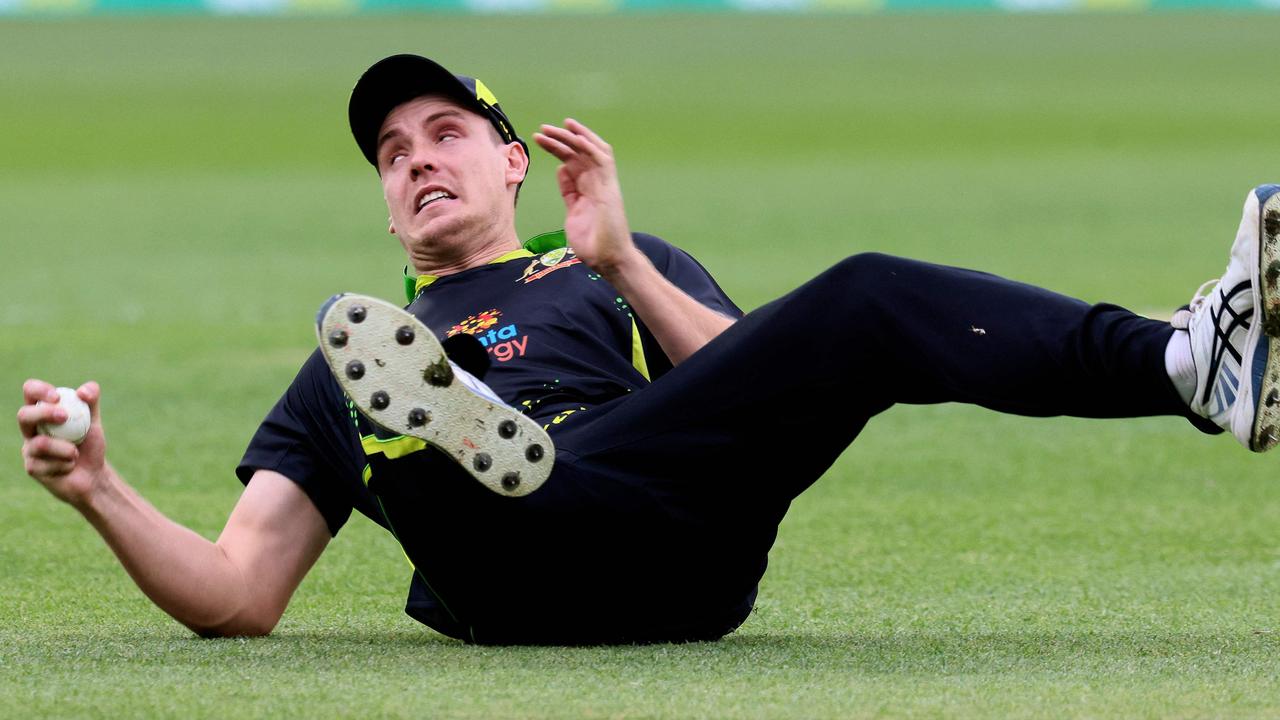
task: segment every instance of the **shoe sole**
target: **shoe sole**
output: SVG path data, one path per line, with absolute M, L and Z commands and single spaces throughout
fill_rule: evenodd
M 444 350 L 432 331 L 405 310 L 375 298 L 349 294 L 332 297 L 317 314 L 317 334 L 324 357 L 343 391 L 370 421 L 391 432 L 423 440 L 452 458 L 473 478 L 491 490 L 505 496 L 524 496 L 544 484 L 554 463 L 554 447 L 547 433 L 535 422 L 514 409 L 476 395 L 455 375 Z
M 1257 281 L 1260 300 L 1261 330 L 1265 337 L 1259 339 L 1255 349 L 1252 372 L 1255 415 L 1250 440 L 1250 449 L 1259 452 L 1267 451 L 1280 443 L 1280 186 L 1267 186 L 1257 190 L 1259 201 L 1259 271 Z M 1265 359 L 1259 351 L 1264 349 Z

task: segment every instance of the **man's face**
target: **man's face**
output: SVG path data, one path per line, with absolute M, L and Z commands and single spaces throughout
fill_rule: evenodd
M 377 160 L 393 230 L 407 248 L 420 245 L 455 246 L 489 236 L 497 224 L 514 222 L 514 193 L 527 168 L 527 158 L 519 144 L 504 145 L 488 120 L 443 96 L 423 96 L 397 106 L 386 117 L 379 132 Z

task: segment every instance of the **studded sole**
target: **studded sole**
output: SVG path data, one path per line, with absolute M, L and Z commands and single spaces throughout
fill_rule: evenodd
M 1280 192 L 1268 198 L 1260 207 L 1259 270 L 1258 285 L 1261 297 L 1262 327 L 1265 336 L 1258 341 L 1267 343 L 1267 358 L 1265 368 L 1259 377 L 1261 382 L 1250 443 L 1251 450 L 1262 452 L 1275 447 L 1280 441 Z
M 555 454 L 551 439 L 537 423 L 508 406 L 482 398 L 468 389 L 452 370 L 442 346 L 430 330 L 409 313 L 389 303 L 360 295 L 339 295 L 327 302 L 317 319 L 317 334 L 322 351 L 339 385 L 365 416 L 386 430 L 422 440 L 449 455 L 476 480 L 501 496 L 525 496 L 540 487 L 550 474 Z

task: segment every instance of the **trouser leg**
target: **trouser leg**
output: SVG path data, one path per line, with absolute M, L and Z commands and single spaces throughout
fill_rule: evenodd
M 393 519 L 407 546 L 428 548 L 422 572 L 469 622 L 498 637 L 528 640 L 578 638 L 586 640 L 712 637 L 744 618 L 788 502 L 824 472 L 872 416 L 896 403 L 966 402 L 1022 415 L 1136 416 L 1186 413 L 1164 371 L 1163 354 L 1171 329 L 1111 305 L 1090 305 L 1045 290 L 981 273 L 877 255 L 850 257 L 792 293 L 753 312 L 649 387 L 579 414 L 554 429 L 557 468 L 542 489 L 522 499 L 500 498 L 460 476 L 456 482 L 415 484 L 389 503 L 405 516 Z M 435 508 L 433 518 L 415 523 L 422 507 Z
M 623 472 L 680 477 L 785 475 L 795 491 L 802 489 L 834 460 L 872 416 L 896 403 L 964 402 L 1019 415 L 1111 418 L 1188 413 L 1164 371 L 1163 353 L 1172 331 L 1168 324 L 1140 317 L 1114 305 L 1092 305 L 1046 290 L 983 273 L 874 254 L 850 257 L 786 296 L 754 311 L 647 389 L 583 414 L 556 435 L 558 445 L 577 455 L 603 459 Z
M 626 608 L 627 617 L 649 617 L 667 632 L 690 613 L 701 613 L 701 626 L 713 635 L 741 621 L 765 566 L 779 523 L 792 500 L 824 472 L 873 416 L 896 403 L 966 402 L 1021 415 L 1107 417 L 1187 414 L 1165 372 L 1163 356 L 1172 329 L 1114 306 L 1088 304 L 1032 286 L 981 273 L 873 254 L 851 257 L 786 296 L 755 311 L 644 390 L 576 415 L 552 432 L 558 449 L 557 468 L 544 488 L 526 500 L 548 511 L 594 494 L 586 514 L 607 520 L 561 569 L 566 578 L 577 562 L 594 569 L 590 586 L 628 588 L 610 596 L 645 599 L 642 606 Z M 920 428 L 922 442 L 946 428 Z

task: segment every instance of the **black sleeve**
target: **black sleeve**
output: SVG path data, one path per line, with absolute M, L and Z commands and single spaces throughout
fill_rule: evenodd
M 350 516 L 361 481 L 357 459 L 362 457 L 357 432 L 347 410 L 345 399 L 318 349 L 303 366 L 289 387 L 258 428 L 236 470 L 238 478 L 247 485 L 256 470 L 268 470 L 280 473 L 301 487 L 324 517 L 331 533 L 335 535 Z
M 680 289 L 709 308 L 732 318 L 741 318 L 744 314 L 728 296 L 704 267 L 689 254 L 657 237 L 641 233 L 633 233 L 633 239 L 639 249 L 652 261 L 659 272 Z

